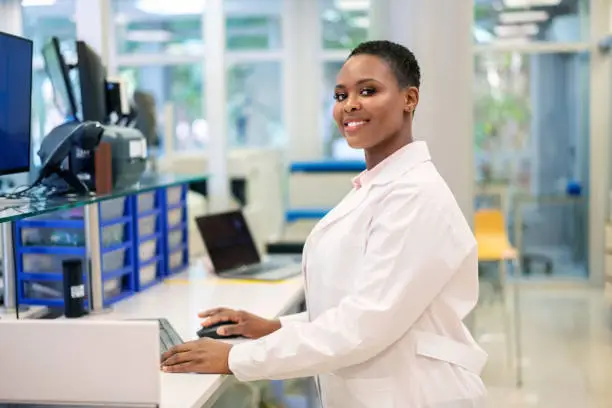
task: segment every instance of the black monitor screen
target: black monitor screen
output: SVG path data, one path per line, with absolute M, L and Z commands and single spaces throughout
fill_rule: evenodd
M 71 82 L 69 76 L 69 70 L 60 51 L 60 47 L 59 42 L 56 38 L 52 38 L 45 46 L 42 52 L 45 64 L 45 70 L 51 82 L 54 92 L 54 100 L 57 108 L 66 119 L 72 119 L 76 118 L 76 104 Z
M 33 49 L 31 41 L 0 32 L 0 147 L 0 175 L 12 174 L 29 171 L 30 163 L 31 119 L 32 63 Z
M 82 41 L 77 41 L 78 73 L 78 90 L 76 93 L 80 94 L 80 102 L 82 115 L 81 119 L 85 121 L 97 121 L 102 123 L 106 123 L 107 117 L 106 84 L 106 70 L 99 55 L 86 43 Z

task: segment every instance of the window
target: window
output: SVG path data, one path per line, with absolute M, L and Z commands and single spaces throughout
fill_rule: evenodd
M 204 9 L 204 2 L 200 1 L 178 0 L 163 1 L 151 0 L 113 0 L 115 35 L 117 46 L 117 53 L 122 54 L 131 54 L 138 53 L 149 54 L 164 53 L 181 54 L 201 53 L 203 49 L 203 28 L 202 24 Z
M 43 65 L 41 51 L 44 45 L 50 37 L 55 36 L 59 38 L 61 42 L 75 41 L 76 37 L 76 24 L 74 20 L 75 8 L 75 0 L 58 0 L 51 5 L 45 6 L 24 6 L 22 10 L 23 24 L 23 31 L 25 36 L 33 40 L 34 46 L 35 66 L 41 67 Z
M 282 48 L 281 22 L 282 0 L 226 0 L 224 3 L 224 8 L 226 15 L 226 47 L 229 51 L 252 50 L 276 50 Z
M 562 1 L 555 5 L 547 5 L 552 3 L 539 0 L 504 0 L 503 5 L 489 0 L 477 0 L 475 6 L 475 16 L 474 37 L 476 43 L 509 42 L 528 42 L 532 41 L 553 42 L 574 42 L 589 41 L 588 0 Z
M 196 148 L 203 148 L 207 145 L 209 136 L 205 116 L 203 96 L 203 77 L 201 64 L 187 65 L 127 67 L 120 68 L 120 75 L 128 83 L 128 94 L 132 95 L 135 90 L 147 93 L 154 98 L 157 115 L 157 128 L 158 138 L 163 146 L 163 133 L 167 128 L 166 113 L 169 109 L 172 113 L 174 137 L 174 148 L 178 150 L 184 150 Z
M 53 5 L 45 6 L 25 6 L 22 10 L 24 36 L 33 40 L 34 46 L 33 64 L 34 68 L 33 77 L 32 102 L 32 151 L 35 166 L 40 164 L 37 154 L 43 137 L 65 120 L 54 105 L 53 90 L 44 70 L 44 64 L 42 56 L 42 48 L 49 39 L 54 36 L 60 39 L 62 50 L 68 59 L 74 54 L 76 35 L 76 25 L 74 21 L 75 5 L 75 0 L 58 0 Z
M 487 185 L 505 186 L 512 199 L 513 217 L 520 211 L 522 221 L 519 226 L 522 248 L 518 248 L 527 259 L 525 272 L 531 264 L 533 273 L 544 260 L 551 260 L 553 276 L 586 276 L 586 217 L 588 205 L 584 192 L 588 183 L 589 60 L 588 54 L 578 53 L 478 53 L 475 58 L 475 102 L 474 109 L 476 174 L 478 182 Z M 582 186 L 582 201 L 568 193 L 578 185 Z M 511 233 L 515 233 L 513 222 L 517 219 L 511 219 Z M 541 200 L 554 198 L 554 203 Z
M 282 121 L 282 71 L 280 62 L 242 62 L 231 65 L 228 72 L 228 90 L 229 144 L 235 146 L 265 147 L 282 145 L 285 141 L 285 134 Z
M 338 49 L 353 49 L 360 43 L 367 40 L 368 36 L 369 20 L 369 8 L 370 0 L 319 0 L 321 9 L 322 29 L 322 48 L 331 50 Z

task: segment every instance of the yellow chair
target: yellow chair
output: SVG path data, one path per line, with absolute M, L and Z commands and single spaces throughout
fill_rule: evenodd
M 518 252 L 510 243 L 507 235 L 504 216 L 501 211 L 494 209 L 483 209 L 477 211 L 475 215 L 474 226 L 474 230 L 478 246 L 478 256 L 480 261 L 487 262 L 496 261 L 501 263 L 518 260 Z
M 520 387 L 522 382 L 520 365 L 521 365 L 520 325 L 518 301 L 518 284 L 513 284 L 513 304 L 514 308 L 513 319 L 509 317 L 505 293 L 507 277 L 506 266 L 507 262 L 512 262 L 517 272 L 519 268 L 519 253 L 510 243 L 506 230 L 506 225 L 503 213 L 496 209 L 482 209 L 475 212 L 474 223 L 474 232 L 478 246 L 478 254 L 479 262 L 497 262 L 499 266 L 499 280 L 500 292 L 504 309 L 504 324 L 507 338 L 508 360 L 514 355 L 514 365 L 517 371 L 516 375 L 517 383 Z M 514 354 L 510 340 L 511 325 L 510 321 L 514 322 L 513 331 L 514 335 Z

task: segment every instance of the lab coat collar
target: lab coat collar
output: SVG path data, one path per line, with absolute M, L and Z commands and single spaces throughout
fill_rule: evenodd
M 384 166 L 371 179 L 360 188 L 350 192 L 348 196 L 322 219 L 312 232 L 319 231 L 333 224 L 349 214 L 361 204 L 368 195 L 368 191 L 374 186 L 387 184 L 402 176 L 416 165 L 431 160 L 428 148 L 425 142 L 421 141 L 415 141 L 405 146 L 394 153 L 379 164 Z
M 431 160 L 431 158 L 427 144 L 423 141 L 413 141 L 395 152 L 378 165 L 382 167 L 380 171 L 375 173 L 373 177 L 369 179 L 367 184 L 372 185 L 383 185 L 391 182 L 404 174 L 418 164 Z

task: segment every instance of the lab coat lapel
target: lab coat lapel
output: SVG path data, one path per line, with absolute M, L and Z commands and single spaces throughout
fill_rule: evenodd
M 357 190 L 353 190 L 333 209 L 323 218 L 315 228 L 313 232 L 317 231 L 321 231 L 348 215 L 362 203 L 367 196 L 370 186 L 365 186 Z
M 388 158 L 389 162 L 385 166 L 368 184 L 357 190 L 353 189 L 345 199 L 326 215 L 317 225 L 311 233 L 322 231 L 348 215 L 360 205 L 366 198 L 370 189 L 374 186 L 387 184 L 398 178 L 403 176 L 408 170 L 421 163 L 431 160 L 428 148 L 425 142 L 421 141 L 415 141 Z

